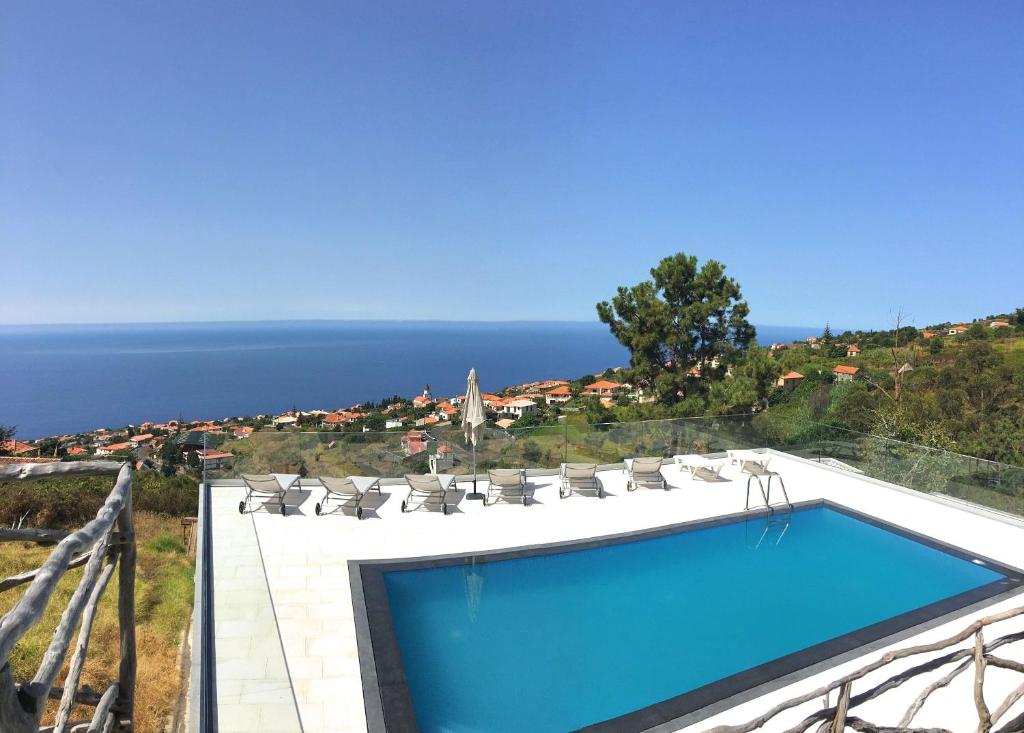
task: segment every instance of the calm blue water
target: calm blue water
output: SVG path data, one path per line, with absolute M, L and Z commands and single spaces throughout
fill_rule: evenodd
M 413 396 L 428 382 L 438 395 L 462 392 L 469 368 L 476 366 L 485 390 L 546 378 L 573 378 L 628 362 L 628 355 L 600 323 L 319 322 L 307 322 L 0 327 L 0 424 L 16 424 L 19 437 L 27 438 L 182 417 L 191 420 L 280 412 L 294 407 L 331 409 L 397 394 Z M 821 329 L 768 327 L 758 329 L 761 342 L 803 338 Z
M 1002 578 L 1000 574 L 824 507 L 794 512 L 787 530 L 779 523 L 761 540 L 767 520 L 759 519 L 595 549 L 492 563 L 385 573 L 385 581 L 396 632 L 420 727 L 424 732 L 567 731 L 631 712 L 801 649 Z

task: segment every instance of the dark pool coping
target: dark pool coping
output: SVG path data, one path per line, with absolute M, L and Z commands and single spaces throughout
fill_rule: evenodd
M 793 503 L 793 512 L 826 507 L 970 562 L 977 562 L 1007 577 L 798 651 L 636 711 L 579 729 L 588 733 L 639 733 L 643 731 L 669 731 L 694 723 L 859 656 L 917 634 L 1024 591 L 1024 571 L 825 499 Z M 492 562 L 607 546 L 770 516 L 790 513 L 762 508 L 605 536 L 485 551 L 471 555 L 460 553 L 417 558 L 354 560 L 348 562 L 355 619 L 357 643 L 368 733 L 393 733 L 419 730 L 394 630 L 383 575 L 387 572 Z

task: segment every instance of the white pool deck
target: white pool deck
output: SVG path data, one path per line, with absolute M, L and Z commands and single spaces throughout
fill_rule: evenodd
M 404 486 L 384 486 L 384 503 L 360 522 L 352 514 L 315 515 L 313 508 L 323 490 L 316 488 L 289 497 L 287 517 L 261 510 L 240 516 L 237 505 L 244 492 L 240 486 L 213 484 L 211 505 L 218 725 L 221 732 L 252 731 L 267 733 L 347 733 L 367 730 L 348 568 L 349 560 L 412 557 L 473 552 L 615 534 L 733 513 L 743 509 L 746 481 L 732 465 L 723 471 L 724 482 L 707 484 L 669 466 L 663 470 L 672 490 L 626 490 L 624 472 L 616 469 L 599 474 L 608 495 L 559 498 L 556 476 L 530 478 L 535 503 L 528 507 L 500 502 L 491 506 L 463 499 L 452 516 L 433 511 L 399 512 Z M 783 474 L 792 502 L 823 498 L 1019 568 L 1024 566 L 1024 522 L 977 510 L 774 452 L 771 468 Z M 658 728 L 662 730 L 704 731 L 718 724 L 740 724 L 778 703 L 830 681 L 879 657 L 880 650 L 941 639 L 963 629 L 973 619 L 1024 603 L 1023 595 L 970 611 L 894 643 L 880 642 L 852 659 L 821 663 L 813 674 L 691 725 Z M 939 726 L 956 731 L 975 731 L 977 719 L 972 699 L 973 676 L 968 672 L 932 698 L 913 721 L 918 727 Z M 855 710 L 857 715 L 878 724 L 894 725 L 918 692 L 949 668 L 907 684 Z M 993 709 L 1022 681 L 1019 674 L 989 667 L 986 688 L 988 704 Z M 762 731 L 783 731 L 823 705 L 819 699 L 774 718 Z M 922 659 L 887 666 L 854 688 L 854 693 Z M 1024 629 L 1020 617 L 991 628 L 986 638 Z M 1024 662 L 1024 641 L 1001 648 L 1000 656 Z M 1023 699 L 1002 719 L 1003 723 L 1024 711 Z M 842 568 L 822 567 L 822 574 L 842 572 Z M 751 623 L 756 623 L 756 601 L 752 598 Z M 474 695 L 467 679 L 461 691 Z

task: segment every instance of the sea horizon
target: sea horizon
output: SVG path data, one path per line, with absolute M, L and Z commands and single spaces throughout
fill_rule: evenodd
M 552 378 L 574 378 L 629 364 L 628 352 L 613 338 L 605 325 L 595 321 L 465 321 L 461 320 L 305 319 L 284 320 L 85 324 L 10 324 L 0 327 L 0 424 L 16 426 L 18 438 L 29 439 L 176 419 L 201 420 L 280 413 L 293 408 L 330 410 L 394 395 L 414 396 L 429 383 L 437 396 L 460 394 L 470 367 L 477 368 L 483 389 L 495 391 L 507 386 Z M 819 327 L 757 325 L 759 343 L 800 340 L 822 332 Z

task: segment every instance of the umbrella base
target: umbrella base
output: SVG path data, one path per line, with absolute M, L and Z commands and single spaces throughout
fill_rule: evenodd
M 470 500 L 482 500 L 485 498 L 483 493 L 475 492 L 467 493 L 464 497 L 465 499 Z

